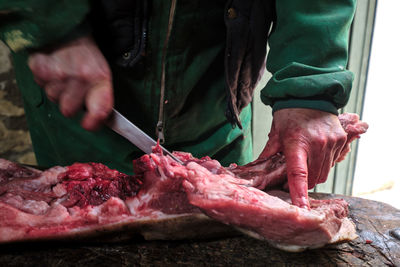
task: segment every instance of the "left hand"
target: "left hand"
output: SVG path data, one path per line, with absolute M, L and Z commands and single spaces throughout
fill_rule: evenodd
M 317 110 L 297 108 L 291 108 L 275 111 L 271 131 L 269 135 L 269 140 L 266 145 L 259 158 L 269 157 L 279 152 L 283 152 L 286 158 L 288 184 L 292 201 L 292 204 L 304 208 L 309 208 L 308 193 L 308 189 L 313 188 L 316 184 L 325 182 L 328 176 L 330 169 L 339 157 L 347 139 L 347 135 L 341 125 L 337 116 L 333 114 Z

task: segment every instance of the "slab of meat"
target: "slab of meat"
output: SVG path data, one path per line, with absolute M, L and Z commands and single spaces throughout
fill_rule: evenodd
M 171 179 L 154 169 L 155 165 L 147 154 L 138 160 L 136 168 L 147 168 L 147 171 L 134 176 L 129 176 L 97 163 L 76 163 L 67 167 L 54 167 L 43 172 L 16 164 L 0 158 L 0 243 L 35 240 L 60 239 L 64 240 L 75 239 L 92 239 L 98 237 L 102 241 L 115 241 L 132 238 L 140 234 L 146 239 L 176 239 L 220 236 L 228 234 L 232 235 L 235 231 L 223 224 L 211 219 L 205 215 L 196 207 L 190 204 L 181 185 L 182 179 L 178 177 Z
M 354 226 L 347 217 L 348 213 L 347 204 L 344 200 L 311 200 L 311 210 L 303 209 L 291 205 L 288 194 L 280 190 L 270 190 L 284 185 L 286 181 L 284 156 L 278 154 L 270 158 L 256 161 L 245 166 L 238 166 L 234 164 L 227 168 L 222 167 L 219 162 L 208 157 L 198 159 L 186 152 L 174 152 L 175 156 L 183 161 L 185 165 L 180 165 L 169 157 L 162 155 L 160 148 L 156 146 L 152 154 L 145 155 L 133 162 L 135 176 L 129 176 L 97 163 L 77 163 L 67 167 L 54 167 L 43 172 L 15 164 L 5 160 L 0 160 L 0 242 L 11 242 L 44 239 L 66 239 L 99 236 L 114 240 L 125 239 L 140 234 L 147 239 L 174 239 L 207 237 L 234 232 L 232 226 L 255 237 L 266 240 L 276 247 L 290 251 L 298 251 L 344 240 L 350 240 L 356 237 Z M 349 142 L 367 130 L 367 125 L 359 121 L 355 115 L 347 115 L 341 117 L 342 124 L 349 135 Z
M 228 179 L 219 175 L 213 175 L 206 169 L 194 163 L 190 163 L 186 166 L 189 170 L 188 177 L 184 182 L 184 186 L 188 193 L 190 203 L 200 208 L 209 216 L 223 222 L 237 226 L 254 236 L 268 241 L 273 245 L 279 248 L 290 251 L 299 251 L 308 248 L 317 248 L 326 244 L 355 238 L 355 229 L 351 222 L 347 219 L 348 211 L 346 202 L 340 199 L 332 200 L 310 200 L 311 210 L 303 209 L 290 204 L 289 196 L 280 191 L 266 193 L 242 183 L 234 178 Z

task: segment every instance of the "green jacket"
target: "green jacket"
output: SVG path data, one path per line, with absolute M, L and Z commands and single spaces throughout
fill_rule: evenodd
M 243 164 L 252 160 L 251 131 L 251 106 L 247 105 L 241 110 L 240 117 L 242 129 L 232 127 L 224 115 L 227 95 L 225 90 L 224 65 L 226 42 L 226 28 L 224 17 L 231 6 L 223 1 L 190 1 L 176 0 L 172 26 L 165 56 L 165 92 L 162 117 L 165 145 L 168 149 L 187 151 L 199 157 L 208 155 L 218 159 L 225 165 L 234 162 Z M 27 64 L 28 50 L 54 43 L 70 35 L 87 17 L 91 10 L 90 1 L 78 0 L 65 1 L 35 0 L 9 1 L 0 0 L 0 15 L 3 22 L 0 26 L 0 36 L 12 51 L 17 82 L 22 93 L 30 131 L 38 164 L 44 166 L 67 165 L 76 161 L 85 162 L 90 161 L 99 162 L 128 173 L 132 170 L 131 161 L 142 154 L 137 148 L 107 128 L 94 132 L 84 131 L 79 124 L 80 115 L 73 119 L 63 117 L 55 104 L 47 100 L 43 90 L 36 85 Z M 302 107 L 319 109 L 334 113 L 346 103 L 351 88 L 352 74 L 346 70 L 349 27 L 354 13 L 355 3 L 350 0 L 319 1 L 309 8 L 308 1 L 279 0 L 274 11 L 276 18 L 269 40 L 270 50 L 266 66 L 273 76 L 261 93 L 263 102 L 272 106 L 275 110 L 288 107 Z M 133 68 L 122 67 L 110 61 L 113 77 L 116 108 L 150 135 L 156 138 L 155 129 L 159 120 L 163 49 L 167 36 L 171 1 L 152 1 L 152 6 L 147 37 L 146 55 Z

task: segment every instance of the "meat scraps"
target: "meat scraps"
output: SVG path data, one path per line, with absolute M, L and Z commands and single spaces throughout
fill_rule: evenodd
M 227 168 L 222 167 L 219 162 L 208 157 L 198 159 L 186 152 L 173 152 L 185 165 L 180 165 L 168 156 L 164 156 L 160 148 L 155 146 L 153 153 L 141 157 L 133 162 L 135 176 L 130 176 L 110 169 L 100 163 L 78 163 L 65 167 L 53 167 L 43 172 L 0 159 L 0 243 L 34 240 L 83 238 L 99 236 L 103 238 L 118 240 L 128 238 L 140 234 L 147 239 L 174 239 L 208 237 L 232 232 L 232 226 L 252 236 L 266 240 L 274 246 L 289 251 L 299 251 L 345 240 L 350 240 L 356 237 L 354 225 L 347 217 L 348 213 L 347 203 L 343 200 L 310 200 L 311 210 L 303 209 L 291 205 L 288 193 L 276 189 L 282 188 L 286 181 L 284 156 L 279 154 L 267 159 L 257 160 L 244 166 L 231 165 Z M 367 130 L 367 125 L 359 121 L 357 115 L 348 114 L 339 116 L 348 136 L 348 144 Z M 349 144 L 345 151 L 349 152 Z

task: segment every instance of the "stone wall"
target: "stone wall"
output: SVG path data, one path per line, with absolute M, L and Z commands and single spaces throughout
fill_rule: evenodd
M 28 130 L 21 95 L 18 89 L 15 79 L 12 64 L 12 62 L 8 48 L 0 41 L 0 158 L 3 158 L 14 161 L 27 164 L 36 164 L 36 160 L 33 151 L 31 141 Z

